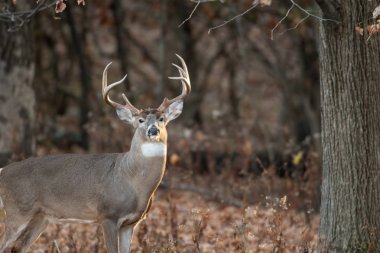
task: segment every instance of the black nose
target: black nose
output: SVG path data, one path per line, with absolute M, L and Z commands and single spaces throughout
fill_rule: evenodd
M 157 127 L 153 125 L 148 131 L 148 135 L 150 136 L 154 136 L 158 135 L 160 131 L 159 130 Z

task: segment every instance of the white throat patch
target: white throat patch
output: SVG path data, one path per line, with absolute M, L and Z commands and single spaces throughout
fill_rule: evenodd
M 143 156 L 148 157 L 155 157 L 166 156 L 166 144 L 165 144 L 161 142 L 157 142 L 155 143 L 146 143 L 142 144 L 141 149 Z

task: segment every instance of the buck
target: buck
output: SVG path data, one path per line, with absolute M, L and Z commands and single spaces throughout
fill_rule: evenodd
M 77 154 L 67 154 L 33 158 L 10 164 L 2 169 L 0 175 L 0 189 L 1 203 L 5 213 L 5 229 L 1 238 L 1 253 L 8 249 L 14 252 L 26 252 L 29 247 L 45 229 L 49 223 L 68 222 L 96 223 L 102 225 L 107 253 L 130 252 L 131 241 L 134 227 L 144 218 L 150 207 L 153 195 L 161 181 L 165 170 L 167 146 L 167 134 L 166 125 L 180 115 L 182 111 L 184 97 L 190 93 L 191 87 L 188 71 L 183 59 L 178 55 L 183 67 L 174 64 L 181 76 L 168 78 L 180 80 L 182 84 L 182 94 L 172 99 L 165 98 L 160 106 L 155 109 L 138 109 L 132 105 L 125 94 L 121 94 L 126 104 L 120 104 L 110 99 L 109 94 L 110 90 L 124 81 L 127 75 L 115 83 L 107 85 L 107 71 L 111 63 L 106 66 L 103 73 L 102 86 L 102 94 L 105 102 L 115 108 L 119 118 L 136 129 L 132 139 L 130 151 L 126 153 L 81 155 Z

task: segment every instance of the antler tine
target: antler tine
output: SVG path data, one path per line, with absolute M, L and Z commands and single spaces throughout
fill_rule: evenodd
M 112 63 L 111 61 L 105 68 L 103 72 L 102 85 L 102 92 L 103 100 L 108 104 L 116 108 L 119 107 L 126 107 L 132 111 L 134 113 L 139 113 L 141 110 L 138 109 L 132 105 L 124 93 L 122 94 L 123 98 L 124 99 L 126 104 L 124 105 L 118 103 L 114 101 L 109 98 L 109 93 L 111 89 L 120 84 L 126 79 L 127 75 L 126 75 L 120 80 L 113 83 L 109 85 L 107 83 L 107 72 L 109 67 Z
M 183 68 L 179 67 L 178 65 L 173 63 L 174 66 L 179 70 L 181 77 L 168 77 L 171 79 L 181 79 L 185 81 L 187 83 L 185 83 L 188 90 L 188 95 L 191 91 L 191 86 L 190 77 L 189 75 L 187 66 L 184 60 L 180 55 L 176 54 L 176 55 L 180 60 Z M 183 82 L 182 83 L 183 85 Z
M 176 54 L 176 55 L 180 60 L 183 67 L 184 72 L 188 74 L 188 71 L 187 66 L 184 60 L 180 55 Z
M 180 80 L 182 84 L 182 91 L 180 95 L 172 99 L 165 98 L 161 105 L 157 109 L 162 111 L 168 106 L 174 102 L 182 99 L 191 92 L 191 84 L 189 75 L 187 67 L 185 62 L 182 57 L 177 54 L 175 55 L 180 59 L 182 66 L 183 67 L 181 67 L 174 63 L 171 64 L 175 67 L 176 67 L 179 72 L 180 76 L 178 77 L 169 77 L 169 79 L 176 80 Z
M 129 108 L 134 114 L 138 114 L 142 112 L 144 110 L 138 109 L 132 105 L 128 98 L 127 97 L 123 92 L 122 95 L 122 96 L 126 104 L 125 103 L 125 107 Z

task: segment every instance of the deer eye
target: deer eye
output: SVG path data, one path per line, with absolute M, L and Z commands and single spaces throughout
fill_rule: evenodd
M 164 121 L 164 117 L 162 115 L 159 119 L 160 122 L 163 122 Z
M 145 120 L 142 118 L 140 118 L 139 121 L 139 123 L 144 123 Z

